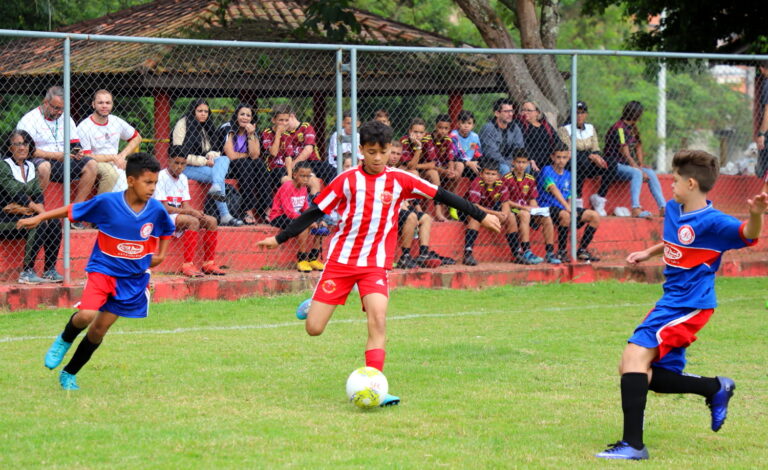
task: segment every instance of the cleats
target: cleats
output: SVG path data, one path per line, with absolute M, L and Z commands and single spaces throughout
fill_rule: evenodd
M 430 249 L 429 254 L 429 255 L 440 260 L 442 263 L 442 265 L 454 265 L 457 263 L 456 262 L 453 258 L 447 257 L 442 256 Z
M 450 219 L 458 221 L 459 219 L 459 215 L 457 209 L 451 207 L 449 210 L 449 217 Z
M 554 253 L 548 253 L 545 255 L 545 259 L 546 263 L 556 265 L 562 264 L 562 263 L 561 259 L 557 257 Z
M 305 320 L 307 317 L 309 309 L 311 305 L 311 298 L 310 298 L 303 301 L 298 307 L 296 311 L 296 317 L 300 320 Z
M 65 355 L 73 343 L 68 343 L 63 340 L 60 335 L 57 337 L 49 348 L 45 356 L 45 366 L 50 369 L 54 369 L 60 365 Z
M 399 404 L 400 402 L 400 398 L 396 396 L 390 394 L 386 394 L 381 401 L 380 405 L 378 406 L 382 407 L 395 406 Z
M 441 266 L 442 262 L 437 254 L 432 252 L 428 252 L 424 254 L 420 254 L 415 260 L 417 264 L 422 267 L 431 268 L 435 268 Z
M 646 446 L 639 450 L 634 448 L 624 441 L 620 441 L 609 445 L 607 449 L 595 455 L 595 457 L 607 459 L 641 460 L 645 460 L 649 458 L 649 454 Z
M 80 388 L 76 382 L 76 376 L 68 373 L 62 370 L 59 377 L 59 381 L 61 386 L 63 390 L 72 391 L 79 390 Z
M 473 257 L 472 251 L 468 251 L 464 253 L 464 255 L 463 264 L 469 266 L 474 266 L 478 265 L 478 264 L 477 260 Z
M 734 381 L 727 377 L 718 377 L 717 378 L 720 383 L 720 390 L 717 392 L 710 398 L 705 401 L 711 412 L 711 427 L 712 431 L 717 432 L 722 426 L 726 420 L 729 401 L 733 395 L 736 386 Z
M 521 264 L 530 265 L 534 265 L 539 264 L 543 262 L 543 258 L 536 256 L 532 251 L 528 250 L 523 253 L 518 253 L 515 257 L 515 262 Z
M 397 267 L 401 269 L 412 269 L 418 266 L 416 260 L 410 255 L 411 254 L 407 252 L 402 254 L 399 260 L 398 259 Z
M 587 249 L 581 248 L 580 247 L 577 251 L 577 257 L 578 259 L 584 261 L 589 262 L 596 261 L 594 262 L 600 261 L 600 258 L 590 253 Z
M 309 264 L 312 269 L 316 271 L 320 271 L 324 270 L 325 266 L 324 263 L 319 260 L 315 259 L 317 260 L 311 260 L 310 259 Z
M 297 270 L 300 272 L 304 273 L 308 273 L 312 272 L 312 266 L 311 266 L 309 261 L 303 260 L 297 262 Z

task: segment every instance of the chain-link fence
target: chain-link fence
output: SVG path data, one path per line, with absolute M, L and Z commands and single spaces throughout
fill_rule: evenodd
M 26 37 L 0 43 L 0 131 L 5 162 L 1 165 L 3 279 L 7 281 L 47 282 L 60 280 L 62 273 L 80 277 L 98 232 L 93 224 L 49 222 L 34 231 L 16 230 L 17 221 L 39 212 L 126 188 L 125 158 L 136 151 L 153 153 L 163 166 L 155 196 L 165 203 L 178 228 L 162 272 L 196 275 L 264 269 L 318 269 L 336 220 L 331 216 L 305 236 L 270 254 L 256 248 L 254 243 L 296 217 L 311 196 L 358 158 L 356 124 L 373 119 L 383 120 L 395 130 L 390 164 L 443 186 L 502 217 L 505 234 L 487 234 L 464 215 L 428 201 L 412 201 L 400 211 L 401 237 L 396 258 L 401 268 L 447 264 L 509 263 L 530 264 L 616 259 L 661 237 L 661 213 L 671 194 L 670 159 L 681 148 L 703 149 L 719 157 L 722 174 L 710 196 L 718 208 L 743 216 L 746 198 L 762 186 L 754 175 L 759 153 L 753 141 L 761 103 L 756 93 L 763 79 L 752 58 L 713 56 L 714 60 L 604 55 L 597 51 L 518 55 L 489 51 L 244 43 L 84 36 L 28 33 Z M 570 196 L 574 196 L 578 210 L 570 214 Z

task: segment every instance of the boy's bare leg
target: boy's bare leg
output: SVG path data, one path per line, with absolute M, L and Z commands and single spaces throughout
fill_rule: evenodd
M 366 345 L 366 350 L 375 349 L 384 349 L 386 341 L 386 315 L 388 304 L 388 296 L 378 293 L 373 293 L 365 296 L 362 300 L 367 316 L 368 322 L 368 339 Z
M 337 306 L 313 300 L 308 313 L 305 326 L 307 333 L 311 336 L 317 336 L 322 334 L 334 311 Z

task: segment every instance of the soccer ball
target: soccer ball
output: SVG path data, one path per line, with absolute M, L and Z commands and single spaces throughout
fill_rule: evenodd
M 346 392 L 349 399 L 354 405 L 362 409 L 368 409 L 376 407 L 380 405 L 381 401 L 388 392 L 388 383 L 386 378 L 382 372 L 372 367 L 362 367 L 352 372 L 346 382 Z

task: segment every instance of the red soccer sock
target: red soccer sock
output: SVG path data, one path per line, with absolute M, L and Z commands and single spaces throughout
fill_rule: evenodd
M 204 262 L 213 261 L 215 258 L 215 254 L 218 241 L 217 231 L 207 230 L 203 232 L 203 240 Z
M 365 351 L 366 366 L 371 367 L 383 372 L 384 363 L 386 354 L 384 349 L 371 349 Z
M 187 263 L 193 262 L 198 243 L 198 231 L 186 230 L 182 236 L 182 240 L 184 247 L 184 262 Z

